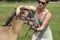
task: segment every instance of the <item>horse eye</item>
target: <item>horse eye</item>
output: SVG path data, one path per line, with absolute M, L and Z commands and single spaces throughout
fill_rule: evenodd
M 23 14 L 25 14 L 24 11 Z
M 24 14 L 24 12 L 25 11 L 21 10 L 21 13 Z
M 25 13 L 22 11 L 18 14 L 21 15 Z

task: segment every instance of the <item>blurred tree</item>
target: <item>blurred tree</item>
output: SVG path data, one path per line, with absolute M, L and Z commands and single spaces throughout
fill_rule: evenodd
M 11 2 L 12 1 L 16 1 L 14 0 L 7 0 L 5 1 Z
M 57 0 L 50 0 L 53 1 L 59 1 Z
M 33 1 L 31 2 L 36 1 L 38 0 L 0 0 L 1 1 L 5 1 L 12 2 L 10 1 L 15 2 L 13 1 L 22 2 L 20 1 L 25 2 Z M 60 0 L 50 0 L 53 1 L 60 1 Z
M 23 0 L 17 0 L 15 1 L 21 2 Z
M 4 1 L 2 0 L 0 0 L 0 1 Z

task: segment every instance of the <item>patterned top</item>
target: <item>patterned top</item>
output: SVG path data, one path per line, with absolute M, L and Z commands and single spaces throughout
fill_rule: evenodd
M 46 14 L 41 18 L 38 17 L 38 10 L 36 10 L 34 16 L 34 18 L 37 22 L 39 26 L 41 26 L 43 21 L 45 20 L 46 16 L 48 13 L 47 11 Z

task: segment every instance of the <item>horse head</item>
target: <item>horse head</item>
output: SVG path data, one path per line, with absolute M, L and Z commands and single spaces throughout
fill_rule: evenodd
M 33 16 L 32 12 L 30 10 L 23 8 L 18 8 L 18 6 L 15 10 L 14 14 L 7 19 L 9 20 L 7 20 L 5 25 L 3 26 L 7 26 L 11 21 L 14 17 L 15 15 L 15 17 L 20 19 L 26 22 L 25 23 L 27 23 L 27 21 L 31 19 Z M 18 14 L 18 15 L 17 16 L 17 14 Z
M 5 25 L 3 26 L 5 27 L 1 27 L 0 30 L 0 40 L 17 40 L 18 36 L 22 29 L 22 27 L 26 20 L 27 22 L 28 18 L 30 20 L 33 16 L 30 10 L 22 8 L 17 8 L 12 16 L 9 17 Z M 19 13 L 18 14 L 18 15 L 15 14 Z
M 33 18 L 33 14 L 32 11 L 25 8 L 17 8 L 16 10 L 16 14 L 19 18 L 27 22 L 29 21 Z M 19 15 L 17 15 L 17 14 L 18 14 Z

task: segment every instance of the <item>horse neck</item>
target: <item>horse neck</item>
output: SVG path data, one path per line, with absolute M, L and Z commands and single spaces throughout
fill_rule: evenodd
M 24 23 L 24 21 L 18 18 L 17 17 L 17 20 L 15 16 L 10 23 L 11 26 L 9 26 L 13 29 L 14 33 L 19 34 L 20 30 L 21 31 L 23 23 Z

